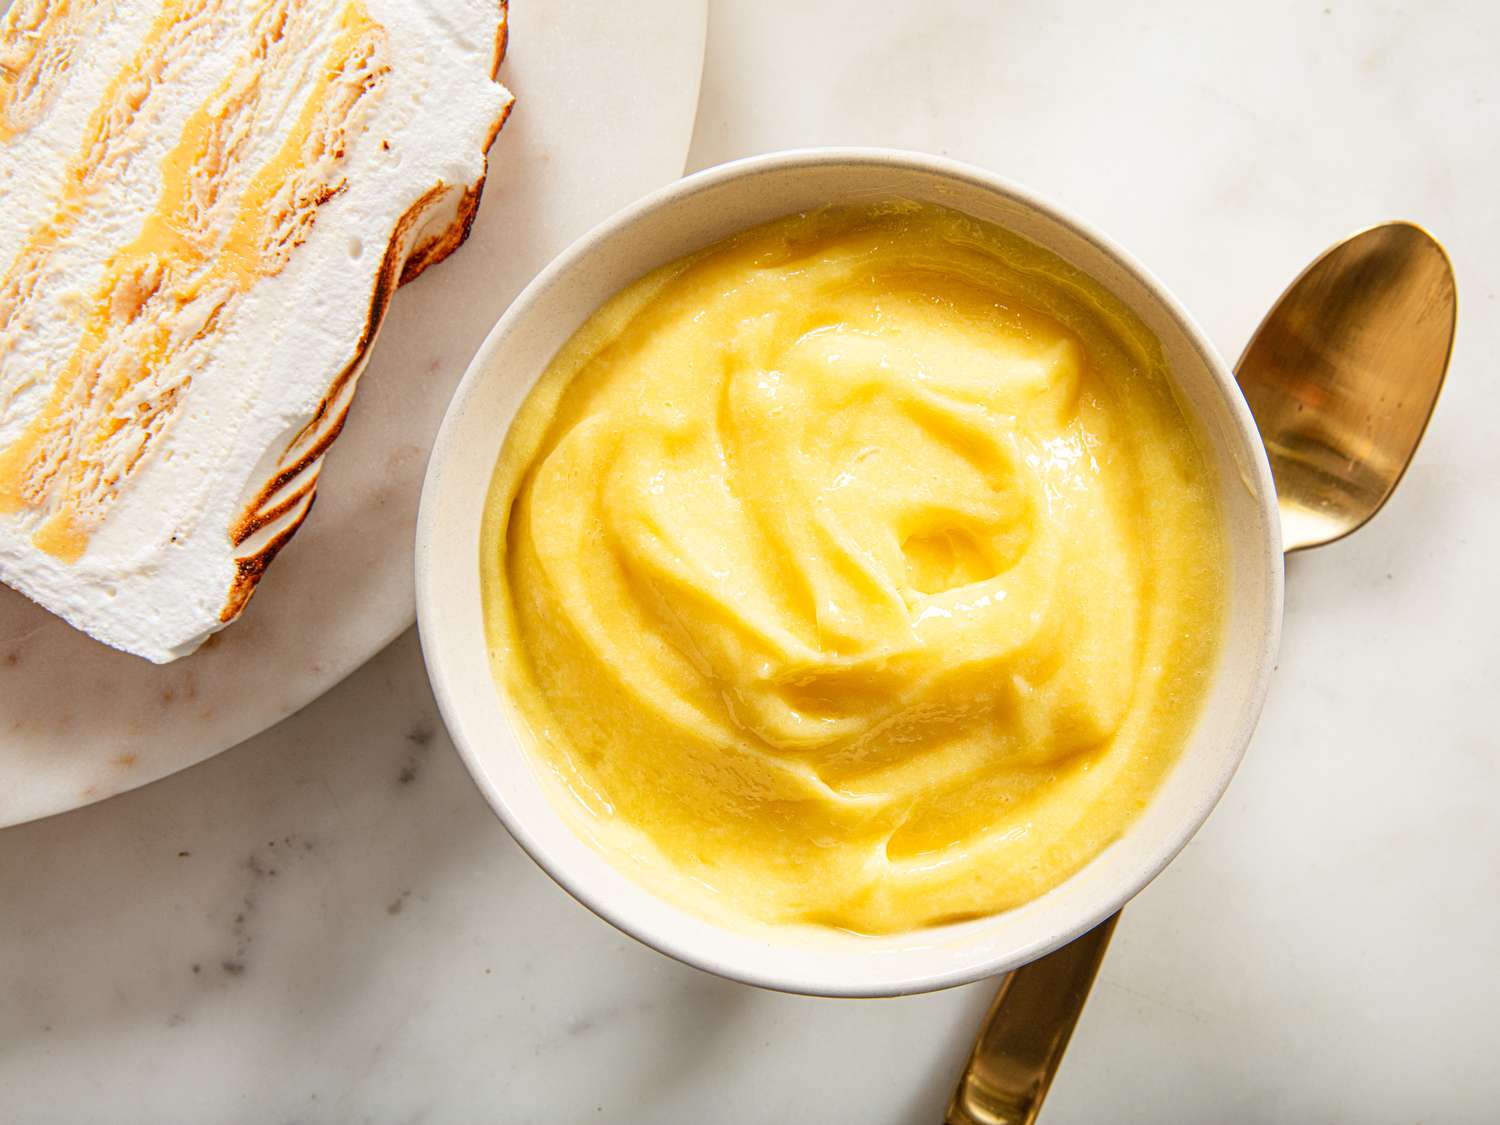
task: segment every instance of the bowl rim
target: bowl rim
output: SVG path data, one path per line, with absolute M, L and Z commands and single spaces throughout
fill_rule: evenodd
M 528 283 L 493 326 L 471 360 L 448 405 L 426 468 L 417 521 L 415 559 L 418 628 L 424 660 L 438 708 L 462 761 L 491 808 L 524 851 L 564 891 L 623 934 L 684 964 L 733 980 L 774 991 L 826 997 L 888 997 L 943 990 L 1008 971 L 1053 951 L 1111 916 L 1155 879 L 1195 836 L 1219 802 L 1245 754 L 1263 708 L 1280 641 L 1284 602 L 1281 531 L 1271 470 L 1253 418 L 1228 365 L 1174 293 L 1128 251 L 1086 221 L 1029 188 L 977 166 L 921 151 L 879 147 L 820 146 L 782 150 L 734 160 L 693 173 L 643 196 L 579 236 Z M 1267 578 L 1258 662 L 1246 698 L 1247 707 L 1211 785 L 1200 790 L 1178 828 L 1148 850 L 1151 857 L 1083 919 L 1003 955 L 985 955 L 944 971 L 887 975 L 875 981 L 837 982 L 718 959 L 662 926 L 646 925 L 568 869 L 492 782 L 482 764 L 482 754 L 464 735 L 464 705 L 455 698 L 444 667 L 449 655 L 434 623 L 433 603 L 441 596 L 432 547 L 442 536 L 435 514 L 445 468 L 462 415 L 490 372 L 510 330 L 562 277 L 586 261 L 596 246 L 652 214 L 727 183 L 769 172 L 829 165 L 862 165 L 931 174 L 999 195 L 1068 229 L 1138 281 L 1182 334 L 1211 377 L 1249 457 L 1244 483 L 1260 506 L 1263 528 L 1260 563 Z

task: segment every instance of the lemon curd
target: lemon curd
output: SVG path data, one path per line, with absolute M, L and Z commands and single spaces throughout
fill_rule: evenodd
M 485 514 L 480 563 L 493 670 L 564 813 L 617 867 L 698 913 L 726 922 L 816 924 L 875 934 L 1007 910 L 1055 886 L 1113 841 L 1146 804 L 1186 740 L 1210 679 L 1222 619 L 1224 546 L 1210 469 L 1175 397 L 1156 340 L 1115 298 L 1054 256 L 1003 230 L 932 206 L 898 203 L 796 215 L 749 231 L 645 276 L 612 299 L 566 344 L 520 409 L 501 453 Z

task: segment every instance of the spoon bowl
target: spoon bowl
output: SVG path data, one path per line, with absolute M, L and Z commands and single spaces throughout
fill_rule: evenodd
M 1449 362 L 1456 324 L 1456 289 L 1451 264 L 1442 247 L 1422 228 L 1409 222 L 1389 222 L 1367 229 L 1334 246 L 1312 263 L 1292 284 L 1257 329 L 1236 368 L 1236 377 L 1262 435 L 1274 476 L 1286 552 L 1322 545 L 1354 532 L 1376 514 L 1391 495 L 1412 458 L 1434 408 Z

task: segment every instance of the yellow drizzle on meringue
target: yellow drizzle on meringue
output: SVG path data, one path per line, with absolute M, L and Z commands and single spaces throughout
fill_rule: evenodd
M 1210 678 L 1222 616 L 1222 535 L 1207 463 L 1175 399 L 1156 341 L 1114 298 L 1055 258 L 1013 235 L 938 208 L 899 203 L 794 216 L 745 233 L 640 280 L 606 304 L 567 345 L 520 409 L 497 467 L 482 535 L 481 571 L 494 670 L 569 818 L 619 867 L 697 912 L 722 920 L 890 932 L 1012 908 L 1059 884 L 1119 835 L 1149 799 L 1186 740 Z
M 0 453 L 0 515 L 25 511 L 34 520 L 33 545 L 64 562 L 74 564 L 172 421 L 195 364 L 231 324 L 235 307 L 262 279 L 279 273 L 306 238 L 320 207 L 343 191 L 346 148 L 389 69 L 384 60 L 385 30 L 368 15 L 362 0 L 343 0 L 326 56 L 311 74 L 288 72 L 286 61 L 329 15 L 282 0 L 259 0 L 250 11 L 251 40 L 213 96 L 192 113 L 162 164 L 160 197 L 133 240 L 113 252 L 82 322 L 79 345 L 53 380 L 45 405 Z M 144 100 L 158 94 L 161 77 L 222 0 L 173 0 L 166 4 L 134 61 L 114 79 L 89 124 L 84 150 L 69 166 L 55 215 L 35 232 L 0 279 L 0 357 L 13 324 L 24 321 L 29 301 L 43 297 L 46 259 L 92 204 L 95 196 L 130 160 L 128 137 Z M 278 150 L 258 168 L 248 165 L 256 130 L 281 114 L 278 83 L 303 87 L 306 91 Z

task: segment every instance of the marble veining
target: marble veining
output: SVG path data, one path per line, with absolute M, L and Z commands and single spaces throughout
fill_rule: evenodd
M 978 161 L 1053 195 L 1111 232 L 1179 292 L 1226 355 L 1236 355 L 1271 299 L 1314 253 L 1355 226 L 1395 215 L 1421 220 L 1451 248 L 1460 278 L 1460 334 L 1448 386 L 1416 463 L 1379 519 L 1348 541 L 1289 560 L 1285 642 L 1261 729 L 1227 797 L 1185 853 L 1129 907 L 1042 1120 L 1049 1125 L 1103 1122 L 1493 1122 L 1500 1094 L 1494 1051 L 1500 956 L 1500 752 L 1490 703 L 1500 671 L 1500 445 L 1492 436 L 1500 382 L 1500 212 L 1486 195 L 1500 172 L 1500 79 L 1488 55 L 1500 32 L 1500 8 L 1477 2 L 1408 6 L 1278 1 L 1249 8 L 1174 0 L 1146 8 L 1084 0 L 1032 8 L 939 0 L 917 6 L 862 0 L 715 2 L 693 164 L 802 143 L 910 144 Z M 576 905 L 526 859 L 483 804 L 441 729 L 410 634 L 319 702 L 228 754 L 137 793 L 0 834 L 0 1119 L 31 1125 L 406 1122 L 935 1122 L 991 990 L 987 984 L 904 1001 L 832 1002 L 773 995 L 717 981 L 637 946 Z M 192 708 L 215 705 L 202 676 Z

